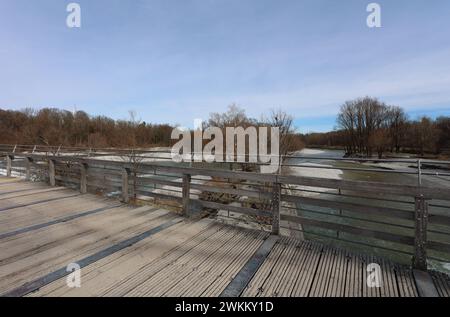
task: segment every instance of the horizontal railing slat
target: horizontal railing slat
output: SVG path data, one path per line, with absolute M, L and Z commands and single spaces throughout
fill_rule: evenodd
M 335 223 L 328 222 L 307 218 L 296 216 L 291 215 L 281 214 L 280 219 L 286 221 L 297 223 L 304 225 L 308 225 L 320 228 L 327 229 L 336 230 L 356 235 L 365 236 L 363 237 L 373 238 L 404 244 L 414 246 L 414 238 L 412 237 L 372 230 L 364 228 L 359 228 L 347 225 Z
M 271 217 L 273 212 L 264 210 L 259 209 L 255 209 L 238 206 L 235 206 L 224 204 L 214 202 L 195 199 L 191 199 L 192 202 L 197 203 L 207 208 L 218 209 L 233 211 L 234 212 L 244 214 L 255 216 L 258 216 Z
M 124 191 L 122 198 L 124 202 L 128 198 L 126 193 L 163 200 L 172 201 L 189 209 L 189 204 L 206 208 L 220 209 L 253 216 L 276 219 L 277 212 L 223 203 L 191 198 L 195 191 L 234 195 L 241 197 L 245 196 L 262 200 L 286 202 L 290 209 L 294 203 L 299 210 L 304 205 L 341 210 L 368 216 L 361 225 L 351 225 L 308 217 L 283 214 L 279 215 L 282 220 L 325 229 L 335 230 L 358 236 L 383 240 L 413 246 L 415 241 L 421 241 L 421 238 L 383 231 L 373 226 L 377 219 L 373 217 L 399 219 L 413 221 L 418 229 L 417 211 L 428 210 L 426 200 L 450 201 L 450 188 L 394 184 L 379 182 L 332 179 L 291 175 L 265 174 L 252 172 L 170 165 L 164 162 L 132 162 L 125 160 L 112 161 L 101 158 L 92 158 L 85 156 L 56 156 L 50 153 L 45 154 L 31 153 L 6 153 L 6 161 L 9 165 L 9 170 L 31 173 L 35 171 L 43 172 L 48 179 L 79 184 L 82 192 L 85 186 Z M 450 217 L 441 212 L 445 206 L 438 206 L 442 209 L 432 210 L 440 214 L 427 214 L 425 222 L 434 225 L 450 226 Z M 341 192 L 360 194 L 362 199 L 371 200 L 373 195 L 379 196 L 378 202 L 369 201 L 355 202 L 346 199 L 344 194 L 335 199 L 327 197 L 331 189 Z M 450 244 L 438 241 L 428 241 L 424 238 L 425 244 L 430 250 L 450 253 Z M 406 207 L 400 203 L 396 205 L 386 202 L 394 196 L 411 197 L 416 201 L 415 210 L 407 210 L 407 207 L 413 208 L 413 200 Z M 295 192 L 288 190 L 277 194 L 278 199 L 273 199 L 272 188 L 278 188 L 279 184 L 295 188 Z M 308 196 L 306 189 L 324 192 L 316 196 Z M 248 187 L 240 188 L 240 180 L 255 188 Z M 171 186 L 167 188 L 148 188 L 151 185 Z M 10 157 L 15 157 L 16 163 L 12 167 Z M 385 198 L 387 207 L 383 207 L 381 201 Z M 31 165 L 27 162 L 26 157 L 31 158 Z M 171 193 L 172 186 L 174 190 L 185 189 Z M 369 229 L 364 227 L 376 228 L 377 230 Z M 430 228 L 436 232 L 435 227 Z
M 296 203 L 301 203 L 309 205 L 317 206 L 336 209 L 341 209 L 359 213 L 362 214 L 369 214 L 380 215 L 393 218 L 397 218 L 409 220 L 414 220 L 414 213 L 411 211 L 401 210 L 385 207 L 379 207 L 347 202 L 327 200 L 318 198 L 314 198 L 298 196 L 288 195 L 282 195 L 282 200 L 284 201 Z
M 140 162 L 137 164 L 121 161 L 112 161 L 88 158 L 82 158 L 75 156 L 66 156 L 62 157 L 52 156 L 45 156 L 33 154 L 28 154 L 27 157 L 42 159 L 52 159 L 58 161 L 76 161 L 82 163 L 103 165 L 112 167 L 127 168 L 132 168 L 137 166 L 139 170 L 156 170 L 183 174 L 198 175 L 236 179 L 243 179 L 251 181 L 276 183 L 291 184 L 315 187 L 336 188 L 358 192 L 372 192 L 383 193 L 387 195 L 417 196 L 422 195 L 426 198 L 431 199 L 440 199 L 447 200 L 450 196 L 450 189 L 420 186 L 404 185 L 376 182 L 343 180 L 295 176 L 287 176 L 275 174 L 265 174 L 250 172 L 234 171 L 211 169 L 187 167 L 180 167 L 164 165 L 151 162 Z M 10 155 L 18 155 L 11 152 Z
M 152 192 L 148 191 L 144 191 L 137 189 L 136 190 L 136 194 L 143 196 L 145 196 L 160 199 L 171 200 L 181 204 L 182 202 L 182 198 L 174 195 L 170 195 Z
M 139 185 L 151 185 L 155 184 L 162 185 L 177 187 L 181 187 L 182 185 L 182 183 L 181 182 L 169 181 L 167 180 L 150 177 L 137 177 L 136 180 L 136 184 Z
M 271 199 L 271 193 L 267 192 L 260 191 L 256 191 L 241 189 L 229 188 L 221 186 L 222 187 L 214 187 L 210 182 L 208 185 L 198 184 L 191 183 L 191 188 L 203 191 L 211 192 L 216 193 L 224 193 L 232 195 L 246 196 L 254 198 L 263 199 Z
M 291 184 L 307 186 L 348 190 L 356 192 L 361 192 L 383 194 L 390 196 L 394 195 L 409 196 L 415 197 L 416 196 L 422 195 L 426 198 L 431 199 L 443 199 L 445 200 L 450 198 L 450 189 L 444 188 L 438 188 L 430 187 L 392 184 L 388 183 L 363 181 L 356 181 L 336 179 L 315 178 L 311 177 L 287 176 L 278 176 L 278 182 L 285 184 Z

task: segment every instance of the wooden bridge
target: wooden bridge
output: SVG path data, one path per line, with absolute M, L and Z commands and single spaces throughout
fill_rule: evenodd
M 429 268 L 433 261 L 448 262 L 450 246 L 446 238 L 450 224 L 446 201 L 450 198 L 449 189 L 297 177 L 167 165 L 153 163 L 117 162 L 88 158 L 52 156 L 26 153 L 5 153 L 5 166 L 7 177 L 0 178 L 0 295 L 5 296 L 344 296 L 450 296 L 450 278 Z M 216 219 L 215 212 L 224 210 L 236 215 L 246 215 L 246 223 L 253 219 L 260 230 L 227 224 Z M 69 287 L 66 280 L 70 273 L 67 267 L 73 262 L 81 267 L 81 287 Z M 301 230 L 302 236 L 284 236 L 284 229 Z M 16 172 L 28 179 L 37 178 L 44 182 L 31 182 L 12 177 Z M 121 201 L 98 193 L 119 195 Z M 204 196 L 205 192 L 219 194 L 215 196 Z M 337 188 L 340 194 L 331 197 Z M 314 214 L 313 206 L 321 207 Z

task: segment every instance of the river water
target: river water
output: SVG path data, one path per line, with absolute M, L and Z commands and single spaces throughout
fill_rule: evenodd
M 386 183 L 412 185 L 418 185 L 418 177 L 414 174 L 402 174 L 389 172 L 396 170 L 402 170 L 416 173 L 417 169 L 410 163 L 400 163 L 394 162 L 375 164 L 377 163 L 361 163 L 353 161 L 337 161 L 332 159 L 344 157 L 344 152 L 339 150 L 311 149 L 305 149 L 294 154 L 302 158 L 292 158 L 286 162 L 290 165 L 302 164 L 302 168 L 290 166 L 283 169 L 283 174 L 334 179 L 381 182 Z M 368 214 L 345 211 L 302 204 L 296 204 L 296 212 L 298 216 L 329 222 L 343 224 L 375 231 L 382 231 L 401 235 L 414 236 L 414 225 L 413 221 Z M 302 227 L 305 239 L 312 239 L 393 259 L 398 262 L 410 263 L 413 250 L 412 247 L 381 240 L 355 236 L 334 230 L 327 230 L 311 227 Z M 340 201 L 368 206 L 386 207 L 414 212 L 414 197 L 383 196 L 381 199 L 376 193 L 363 195 L 356 192 L 321 188 L 316 188 L 297 186 L 290 194 L 335 201 Z M 429 240 L 450 243 L 450 227 L 440 226 L 429 224 Z M 430 250 L 429 255 L 437 260 L 430 260 L 431 267 L 446 272 L 450 272 L 450 255 L 434 252 Z M 450 216 L 450 205 L 448 201 L 429 201 L 429 214 Z M 441 177 L 429 176 L 422 176 L 422 186 L 439 187 L 450 187 L 450 179 Z M 385 169 L 385 173 L 366 171 L 343 170 L 343 168 Z

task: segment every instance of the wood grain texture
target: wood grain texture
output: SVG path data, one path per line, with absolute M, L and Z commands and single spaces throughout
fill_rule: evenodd
M 356 253 L 315 242 L 298 240 L 293 238 L 272 236 L 267 232 L 245 229 L 217 222 L 213 219 L 184 219 L 171 212 L 152 205 L 134 208 L 98 196 L 87 194 L 61 199 L 78 191 L 55 188 L 46 192 L 42 185 L 22 182 L 9 178 L 0 178 L 0 184 L 10 183 L 10 188 L 0 186 L 0 208 L 7 208 L 0 215 L 0 294 L 36 296 L 219 296 L 233 290 L 232 295 L 249 297 L 264 296 L 296 297 L 303 296 L 330 297 L 378 297 L 417 296 L 427 294 L 417 287 L 421 282 L 409 267 L 399 265 L 382 258 Z M 427 287 L 433 284 L 439 296 L 450 296 L 450 281 L 447 275 L 430 271 Z M 80 288 L 69 288 L 66 284 L 66 265 L 72 262 L 82 263 L 82 283 Z M 381 287 L 368 287 L 367 280 L 370 273 L 366 270 L 371 263 L 379 264 Z

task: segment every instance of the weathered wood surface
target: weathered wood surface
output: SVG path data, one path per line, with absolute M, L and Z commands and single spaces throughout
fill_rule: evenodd
M 357 181 L 330 179 L 280 175 L 235 171 L 199 168 L 166 166 L 141 161 L 139 169 L 144 171 L 155 170 L 172 173 L 209 176 L 236 179 L 243 179 L 251 181 L 300 185 L 305 186 L 331 188 L 340 188 L 344 190 L 372 193 L 376 192 L 377 194 L 392 195 L 417 196 L 422 195 L 427 199 L 442 199 L 446 200 L 450 195 L 450 189 L 444 187 L 440 188 L 420 186 L 422 187 L 377 182 Z M 97 165 L 102 165 L 110 169 L 119 168 L 126 168 L 131 169 L 133 164 L 121 161 L 113 161 L 96 159 L 82 158 L 75 156 L 56 157 L 52 156 L 52 160 L 64 162 L 69 160 L 78 164 Z M 26 154 L 27 157 L 38 160 L 46 159 L 47 157 L 43 155 L 33 154 Z M 5 153 L 11 155 L 13 153 Z
M 229 283 L 225 289 L 220 295 L 222 297 L 236 297 L 240 296 L 245 288 L 268 256 L 279 237 L 275 235 L 271 235 L 271 236 L 267 238 L 261 246 L 255 253 L 252 257 L 245 265 L 240 271 L 238 275 Z
M 427 203 L 433 199 L 438 205 L 440 200 L 448 200 L 450 196 L 450 189 L 403 185 L 388 183 L 293 176 L 213 169 L 163 165 L 153 162 L 141 162 L 138 166 L 126 161 L 114 161 L 74 156 L 61 156 L 26 153 L 4 153 L 14 165 L 21 166 L 32 160 L 37 172 L 50 183 L 79 189 L 81 193 L 89 192 L 102 193 L 107 192 L 122 193 L 122 202 L 153 199 L 154 202 L 163 202 L 189 213 L 198 207 L 231 211 L 235 213 L 257 217 L 272 218 L 274 233 L 278 233 L 279 215 L 277 210 L 289 208 L 292 210 L 301 206 L 339 210 L 365 218 L 365 224 L 354 225 L 344 219 L 345 227 L 339 221 L 325 222 L 318 217 L 313 219 L 293 218 L 294 214 L 282 215 L 290 217 L 287 222 L 301 229 L 303 225 L 314 225 L 318 227 L 341 231 L 355 235 L 371 238 L 377 243 L 398 242 L 414 247 L 415 259 L 422 259 L 413 262 L 415 267 L 424 269 L 427 257 L 426 249 L 450 254 L 450 243 L 431 235 L 427 245 L 421 241 L 426 235 L 417 236 L 421 231 L 417 230 L 415 237 L 403 229 L 413 224 L 405 224 L 405 221 L 418 222 L 413 209 L 407 200 L 420 196 Z M 432 224 L 450 226 L 450 217 L 441 212 L 435 213 L 431 208 L 429 216 L 424 218 L 423 225 L 426 227 L 429 218 Z M 227 194 L 231 196 L 221 201 L 190 200 L 189 197 L 198 199 L 198 195 L 189 195 L 193 192 Z M 268 201 L 272 201 L 279 195 L 280 208 L 267 208 Z M 392 227 L 386 228 L 386 232 L 377 229 L 378 224 L 384 222 L 392 220 Z M 268 189 L 282 185 L 283 190 L 275 196 Z M 331 197 L 323 191 L 330 192 L 339 191 L 339 198 Z M 195 183 L 198 177 L 210 180 L 202 184 Z M 321 194 L 311 196 L 310 192 L 315 190 Z M 365 200 L 354 201 L 355 195 Z M 187 178 L 192 178 L 193 182 L 187 182 Z M 346 215 L 339 220 L 351 217 Z M 170 179 L 161 179 L 168 175 Z M 228 186 L 220 186 L 224 182 Z M 294 186 L 293 190 L 285 190 Z
M 244 291 L 243 296 L 249 297 L 260 296 L 272 296 L 285 297 L 300 296 L 323 297 L 378 297 L 382 296 L 393 297 L 405 297 L 418 296 L 413 277 L 410 270 L 404 267 L 396 266 L 383 259 L 369 256 L 353 254 L 345 250 L 329 247 L 316 243 L 283 238 L 276 246 L 266 261 Z M 381 267 L 380 287 L 367 287 L 367 265 L 371 263 L 376 263 Z
M 431 275 L 435 286 L 436 286 L 439 296 L 444 297 L 450 297 L 450 278 L 449 276 L 442 273 L 436 272 L 431 272 Z
M 392 264 L 386 260 L 347 252 L 320 244 L 284 237 L 264 248 L 264 257 L 260 258 L 260 250 L 270 233 L 239 228 L 220 223 L 212 219 L 188 220 L 154 206 L 132 208 L 111 200 L 88 194 L 40 203 L 43 199 L 63 197 L 77 192 L 56 187 L 46 191 L 42 185 L 23 182 L 10 178 L 0 178 L 0 189 L 0 227 L 0 295 L 53 296 L 218 296 L 244 275 L 243 296 L 419 296 L 414 276 L 409 268 Z M 82 264 L 80 288 L 68 288 L 64 268 L 71 262 L 78 262 Z M 367 288 L 367 267 L 368 263 L 379 263 L 382 274 L 382 288 Z M 449 296 L 449 284 L 447 276 L 432 272 L 431 276 L 440 296 Z M 257 262 L 258 266 L 250 266 L 255 271 L 247 275 L 250 264 Z M 20 230 L 8 236 L 1 235 L 12 230 Z M 14 208 L 21 204 L 27 206 Z

